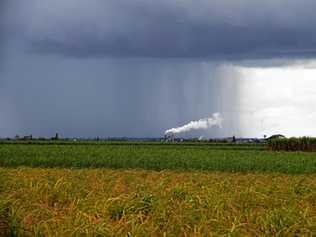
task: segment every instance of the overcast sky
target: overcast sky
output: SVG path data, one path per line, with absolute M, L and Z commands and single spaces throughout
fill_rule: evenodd
M 289 136 L 316 135 L 315 115 L 316 73 L 315 67 L 316 45 L 315 16 L 316 0 L 268 0 L 264 1 L 244 0 L 89 0 L 9 0 L 1 0 L 0 8 L 0 136 L 32 134 L 36 136 L 52 136 L 56 131 L 65 136 L 93 137 L 98 136 L 161 136 L 166 129 L 205 117 L 216 112 L 222 112 L 224 119 L 223 128 L 191 133 L 185 136 L 259 136 L 281 132 Z

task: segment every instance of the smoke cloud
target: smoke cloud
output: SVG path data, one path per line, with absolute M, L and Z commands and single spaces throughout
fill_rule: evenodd
M 192 121 L 187 124 L 180 127 L 170 129 L 165 131 L 165 135 L 173 134 L 177 134 L 192 131 L 190 130 L 206 129 L 213 128 L 211 127 L 217 126 L 221 128 L 223 119 L 220 113 L 214 113 L 212 116 L 207 118 L 201 119 L 197 121 Z

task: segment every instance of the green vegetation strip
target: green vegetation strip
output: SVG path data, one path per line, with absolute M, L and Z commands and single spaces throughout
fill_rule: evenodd
M 309 137 L 293 138 L 285 138 L 271 139 L 268 143 L 268 147 L 270 150 L 279 151 L 299 151 L 316 152 L 316 138 Z
M 206 145 L 202 146 L 162 145 L 145 145 L 139 144 L 136 146 L 132 144 L 109 144 L 100 146 L 88 145 L 84 144 L 80 145 L 69 145 L 55 144 L 49 145 L 17 144 L 13 145 L 3 144 L 0 147 L 0 167 L 22 167 L 20 166 L 54 168 L 52 167 L 73 168 L 117 168 L 132 169 L 137 168 L 151 170 L 195 170 L 218 171 L 241 172 L 257 171 L 264 172 L 279 172 L 292 174 L 305 173 L 316 173 L 316 153 L 292 152 L 279 152 L 267 151 L 245 146 L 241 147 L 235 146 L 221 147 L 221 149 Z
M 189 172 L 130 170 L 89 169 L 78 169 L 0 168 L 0 177 L 3 177 L 2 184 L 5 188 L 0 195 L 0 203 L 5 203 L 9 208 L 4 215 L 8 221 L 7 232 L 8 236 L 313 236 L 316 232 L 316 174 L 298 175 L 251 173 Z

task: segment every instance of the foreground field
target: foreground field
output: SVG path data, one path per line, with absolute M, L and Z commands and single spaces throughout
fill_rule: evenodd
M 20 166 L 55 168 L 53 167 L 70 168 L 119 168 L 130 169 L 139 168 L 149 170 L 194 170 L 238 172 L 260 171 L 263 172 L 278 172 L 295 174 L 304 173 L 316 173 L 316 153 L 294 152 L 276 152 L 264 150 L 263 146 L 252 145 L 206 144 L 177 144 L 147 143 L 95 143 L 66 144 L 47 143 L 39 144 L 0 144 L 0 167 L 22 167 Z
M 24 236 L 145 236 L 216 236 L 220 235 L 233 236 L 296 236 L 300 235 L 311 236 L 316 233 L 316 174 L 300 175 L 246 173 L 196 172 L 185 172 L 130 170 L 86 169 L 68 169 L 0 168 L 0 225 L 2 232 L 9 231 L 11 235 Z
M 45 142 L 10 142 L 0 143 L 0 236 L 167 236 L 316 236 L 316 153 L 294 152 L 274 152 L 266 150 L 264 146 L 247 144 L 173 143 L 84 142 L 58 142 L 49 143 Z

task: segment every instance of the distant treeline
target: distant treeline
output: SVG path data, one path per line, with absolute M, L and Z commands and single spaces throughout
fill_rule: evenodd
M 257 149 L 261 149 L 261 150 L 265 149 L 264 144 L 260 143 L 237 143 L 229 142 L 221 141 L 223 142 L 197 141 L 170 142 L 166 141 L 121 141 L 101 140 L 97 141 L 93 140 L 73 140 L 69 139 L 49 140 L 8 140 L 2 139 L 4 140 L 0 140 L 0 145 L 2 144 L 13 145 L 17 144 L 22 145 L 92 145 L 96 146 L 109 145 L 114 146 L 112 145 L 125 146 L 164 146 L 181 147 L 192 146 L 197 147 L 197 146 L 209 148 L 215 148 L 217 147 L 221 149 L 226 148 L 234 149 L 234 148 L 238 149 L 242 148 Z
M 301 137 L 299 138 L 281 138 L 271 139 L 268 143 L 268 147 L 270 150 L 277 151 L 301 151 L 316 152 L 316 138 L 308 137 Z

